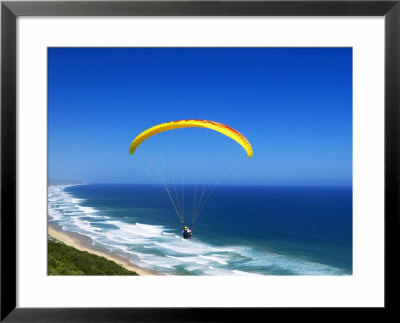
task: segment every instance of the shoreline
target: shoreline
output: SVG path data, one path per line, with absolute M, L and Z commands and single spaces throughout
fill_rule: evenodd
M 105 249 L 99 247 L 95 247 L 91 245 L 91 239 L 83 235 L 76 233 L 62 231 L 51 225 L 48 225 L 48 235 L 56 239 L 61 241 L 67 245 L 72 247 L 81 251 L 85 251 L 92 254 L 102 257 L 114 262 L 128 270 L 136 272 L 140 276 L 155 276 L 158 274 L 156 273 L 142 268 L 137 265 L 131 263 L 129 259 L 125 257 L 111 253 Z

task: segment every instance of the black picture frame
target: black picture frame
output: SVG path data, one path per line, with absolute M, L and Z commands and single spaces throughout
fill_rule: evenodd
M 396 266 L 399 249 L 399 208 L 400 152 L 399 148 L 400 70 L 400 0 L 358 1 L 336 1 L 332 0 L 292 1 L 261 0 L 257 1 L 195 1 L 40 1 L 2 1 L 1 6 L 1 244 L 1 322 L 175 322 L 222 322 L 245 321 L 265 317 L 265 311 L 288 311 L 288 308 L 151 308 L 16 308 L 17 291 L 16 278 L 16 193 L 17 189 L 16 170 L 17 157 L 16 152 L 16 35 L 16 19 L 20 16 L 384 16 L 385 22 L 385 187 L 385 306 L 368 312 L 369 318 L 378 317 L 382 320 L 382 315 L 396 310 L 397 302 L 396 292 L 399 285 L 399 274 Z M 292 308 L 291 311 L 304 313 L 304 309 Z M 322 309 L 331 313 L 333 309 Z

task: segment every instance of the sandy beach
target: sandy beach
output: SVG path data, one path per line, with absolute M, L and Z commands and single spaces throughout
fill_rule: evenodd
M 76 233 L 68 233 L 64 231 L 59 230 L 52 226 L 48 225 L 48 234 L 54 238 L 61 241 L 66 244 L 79 250 L 88 252 L 95 255 L 103 257 L 116 263 L 122 266 L 128 270 L 136 272 L 138 275 L 143 276 L 155 275 L 157 274 L 143 269 L 138 266 L 133 264 L 126 258 L 122 256 L 112 254 L 106 250 L 96 247 L 91 246 L 91 240 L 84 236 L 80 235 Z

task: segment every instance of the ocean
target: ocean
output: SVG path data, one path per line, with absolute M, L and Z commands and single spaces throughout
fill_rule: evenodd
M 193 226 L 193 238 L 187 241 L 181 237 L 181 223 L 173 209 L 165 191 L 156 185 L 107 184 L 92 184 L 88 185 L 62 185 L 48 186 L 48 224 L 56 225 L 69 232 L 75 232 L 90 237 L 95 245 L 125 257 L 135 264 L 163 275 L 352 275 L 352 187 L 248 186 L 218 186 L 213 193 Z M 190 194 L 185 199 L 186 206 L 191 204 Z M 187 225 L 191 224 L 191 216 L 188 209 Z

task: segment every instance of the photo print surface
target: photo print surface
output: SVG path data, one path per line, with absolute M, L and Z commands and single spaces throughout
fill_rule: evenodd
M 48 275 L 198 275 L 202 276 L 229 275 L 353 275 L 352 245 L 352 48 L 65 48 L 48 48 Z

